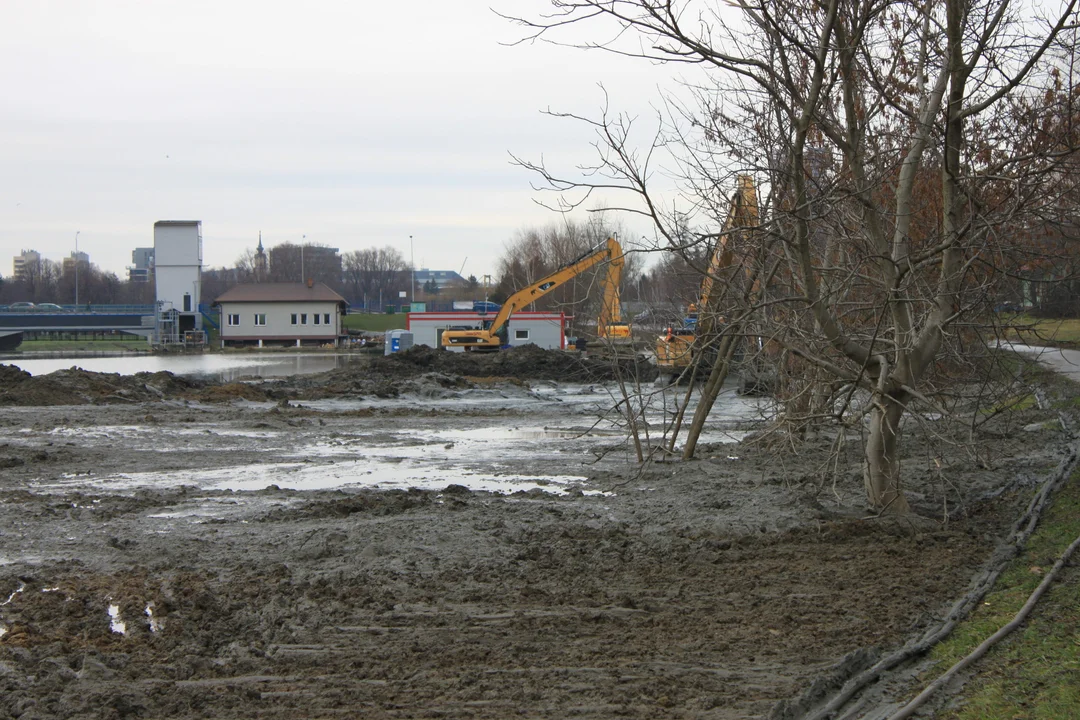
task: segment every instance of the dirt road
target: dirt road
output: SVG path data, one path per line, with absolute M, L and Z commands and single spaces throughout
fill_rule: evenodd
M 11 404 L 0 421 L 0 717 L 38 718 L 579 717 L 763 718 L 777 701 L 801 692 L 811 676 L 857 648 L 893 646 L 929 622 L 966 584 L 1011 516 L 1022 487 L 1052 465 L 1057 439 L 1049 425 L 999 429 L 979 446 L 930 447 L 912 433 L 905 470 L 920 517 L 901 524 L 864 519 L 858 437 L 840 443 L 841 457 L 829 460 L 834 437 L 810 443 L 795 458 L 763 444 L 729 443 L 753 428 L 757 401 L 730 399 L 709 433 L 714 442 L 699 461 L 636 467 L 610 413 L 610 385 L 546 380 L 478 381 L 424 367 L 397 374 L 370 369 L 226 390 L 162 377 L 146 381 L 68 377 L 65 393 L 87 404 Z M 0 397 L 9 397 L 25 378 L 0 382 Z

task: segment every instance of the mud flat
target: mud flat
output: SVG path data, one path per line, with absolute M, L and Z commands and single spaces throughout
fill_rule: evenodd
M 70 371 L 34 379 L 0 367 L 0 713 L 0 718 L 212 717 L 715 718 L 765 717 L 777 701 L 799 694 L 813 676 L 857 648 L 895 646 L 933 620 L 967 586 L 1033 482 L 1053 465 L 1060 438 L 1034 409 L 1015 426 L 987 425 L 975 442 L 927 444 L 913 428 L 904 465 L 918 517 L 899 523 L 867 518 L 862 502 L 859 438 L 809 440 L 797 455 L 743 437 L 757 429 L 763 402 L 728 396 L 719 408 L 701 461 L 636 466 L 610 408 L 616 392 L 600 367 L 528 350 L 492 369 L 442 364 L 469 360 L 416 354 L 289 380 L 216 385 L 163 374 L 125 377 Z M 650 419 L 658 429 L 668 405 L 660 398 Z

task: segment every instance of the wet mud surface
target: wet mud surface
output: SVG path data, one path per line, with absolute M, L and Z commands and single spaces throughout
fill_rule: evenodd
M 918 516 L 898 522 L 867 518 L 862 502 L 859 438 L 810 440 L 794 455 L 762 442 L 733 442 L 755 428 L 760 402 L 725 395 L 701 460 L 637 467 L 609 409 L 615 393 L 604 377 L 544 378 L 502 367 L 503 381 L 423 363 L 414 369 L 347 368 L 316 377 L 222 386 L 174 378 L 79 377 L 79 370 L 39 385 L 0 369 L 0 537 L 0 718 L 373 717 L 763 718 L 777 701 L 800 694 L 813 676 L 858 647 L 894 647 L 932 621 L 963 590 L 1025 498 L 1025 487 L 1052 467 L 1060 440 L 1050 427 L 1002 427 L 973 443 L 931 446 L 911 434 L 904 466 Z M 15 401 L 17 393 L 49 389 L 74 398 L 65 403 Z

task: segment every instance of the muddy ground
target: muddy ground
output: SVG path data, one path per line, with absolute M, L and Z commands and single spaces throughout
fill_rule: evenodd
M 753 418 L 767 406 L 728 396 L 711 429 L 717 435 L 698 461 L 637 466 L 609 417 L 610 379 L 573 356 L 525 351 L 495 367 L 456 366 L 422 351 L 314 376 L 224 386 L 162 374 L 124 378 L 72 370 L 37 379 L 0 367 L 0 659 L 0 718 L 421 717 L 764 718 L 778 701 L 801 694 L 814 676 L 854 649 L 895 647 L 934 620 L 964 590 L 1035 481 L 1053 466 L 1062 438 L 1039 410 L 986 424 L 970 441 L 928 420 L 909 429 L 904 466 L 917 516 L 899 523 L 869 518 L 861 501 L 860 439 L 824 434 L 799 446 L 769 440 L 720 442 L 763 427 Z M 484 479 L 511 483 L 505 494 L 470 490 Z

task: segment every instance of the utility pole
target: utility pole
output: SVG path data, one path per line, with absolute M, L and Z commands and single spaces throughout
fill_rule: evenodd
M 410 297 L 411 295 L 410 304 L 415 302 L 415 265 L 413 247 L 413 236 L 409 235 L 410 243 L 410 262 L 412 270 L 411 276 Z

